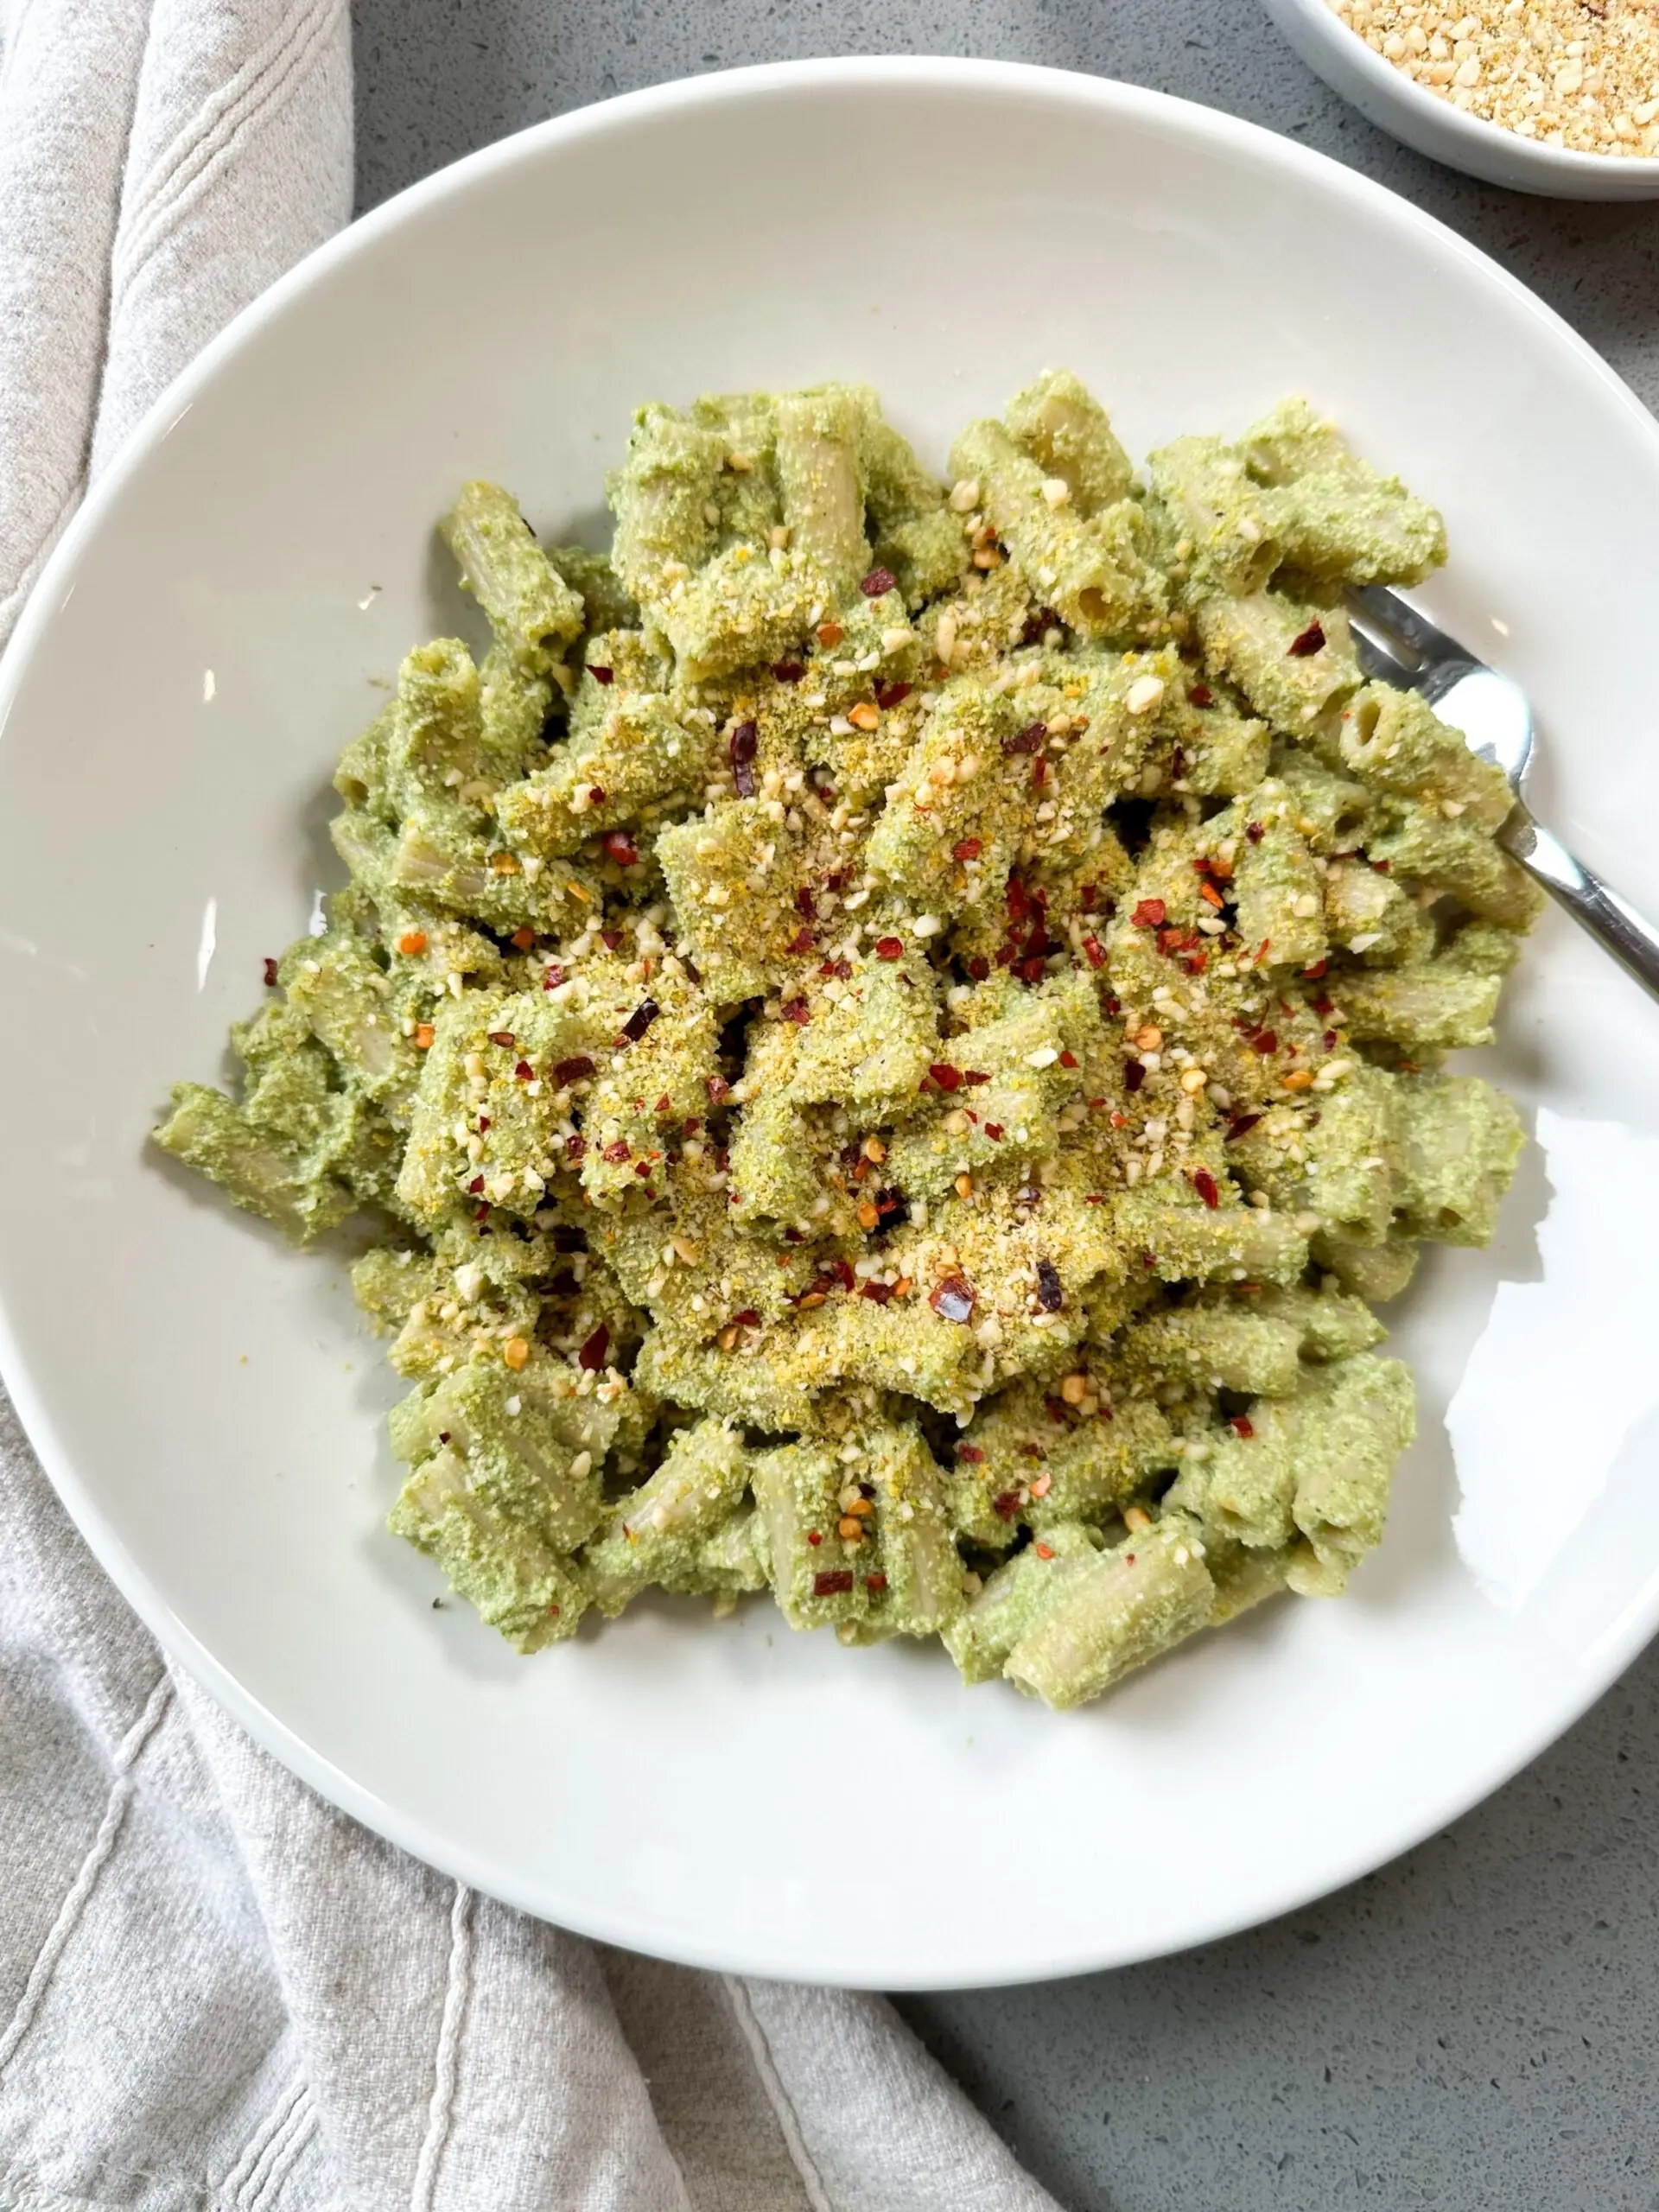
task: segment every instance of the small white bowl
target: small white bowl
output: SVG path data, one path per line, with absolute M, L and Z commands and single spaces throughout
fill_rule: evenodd
M 1408 77 L 1368 45 L 1324 0 L 1262 0 L 1268 13 L 1308 66 L 1373 123 L 1421 153 L 1487 181 L 1532 194 L 1588 200 L 1631 200 L 1659 197 L 1659 156 L 1627 156 L 1572 152 L 1538 143 L 1460 110 Z

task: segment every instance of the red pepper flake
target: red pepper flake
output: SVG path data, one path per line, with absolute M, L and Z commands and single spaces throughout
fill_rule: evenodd
M 1214 694 L 1207 684 L 1200 683 L 1190 686 L 1187 694 L 1190 703 L 1200 709 L 1208 709 L 1215 704 Z
M 820 1598 L 849 1593 L 854 1588 L 855 1576 L 852 1569 L 822 1570 L 814 1574 L 813 1596 Z
M 514 1071 L 515 1078 L 523 1081 L 529 1081 L 533 1078 L 534 1071 L 532 1067 L 527 1060 L 521 1058 L 516 1062 Z
M 1046 742 L 1048 732 L 1044 721 L 1035 721 L 1010 739 L 1005 740 L 1001 749 L 1007 754 L 1035 754 L 1040 751 Z
M 992 1501 L 992 1508 L 1000 1519 L 1011 1522 L 1017 1514 L 1021 1502 L 1020 1493 L 1016 1491 L 1007 1491 L 996 1496 Z
M 1077 1056 L 1068 1049 L 1062 1052 L 1059 1057 L 1059 1065 L 1068 1070 L 1075 1070 L 1079 1065 Z
M 1142 1062 L 1133 1058 L 1124 1064 L 1124 1087 L 1127 1092 L 1133 1094 L 1139 1091 L 1144 1084 L 1147 1071 Z
M 979 1087 L 988 1084 L 991 1079 L 989 1074 L 983 1071 L 969 1070 L 964 1071 L 963 1080 L 968 1087 Z
M 1097 969 L 1105 964 L 1106 954 L 1097 938 L 1090 934 L 1083 939 L 1083 950 L 1090 966 Z
M 799 682 L 805 674 L 805 664 L 797 661 L 786 659 L 771 664 L 770 672 L 777 681 L 791 685 Z
M 879 1572 L 871 1574 L 866 1578 L 865 1586 L 869 1592 L 878 1594 L 886 1591 L 888 1586 L 888 1579 L 886 1574 Z
M 1057 1268 L 1052 1260 L 1046 1256 L 1039 1258 L 1036 1268 L 1038 1303 L 1043 1312 L 1059 1312 L 1064 1305 L 1063 1286 Z
M 807 1541 L 812 1547 L 821 1546 L 823 1540 L 821 1533 L 815 1530 L 808 1532 Z
M 1049 774 L 1048 765 L 1046 760 L 1039 759 L 1033 762 L 1030 778 L 1032 786 L 1040 788 L 1047 782 Z
M 588 787 L 588 797 L 589 804 L 594 806 L 602 805 L 606 801 L 607 794 L 604 787 L 597 785 Z
M 975 982 L 983 982 L 988 978 L 991 963 L 984 955 L 971 956 L 966 963 L 969 975 Z
M 876 567 L 861 580 L 860 589 L 865 596 L 872 598 L 889 593 L 897 588 L 897 580 L 893 572 L 883 567 Z
M 527 925 L 513 932 L 509 941 L 521 952 L 528 952 L 536 942 L 536 932 Z
M 613 1165 L 624 1163 L 632 1158 L 631 1147 L 626 1140 L 620 1138 L 604 1146 L 601 1157 L 607 1162 Z
M 717 1106 L 725 1101 L 732 1086 L 724 1077 L 717 1074 L 709 1076 L 706 1080 L 707 1093 L 711 1103 Z
M 883 1306 L 891 1300 L 894 1294 L 893 1287 L 885 1282 L 868 1279 L 860 1287 L 859 1296 Z
M 760 1326 L 760 1316 L 755 1309 L 745 1307 L 732 1317 L 732 1325 L 748 1327 Z
M 902 941 L 895 936 L 885 936 L 876 940 L 874 950 L 877 957 L 888 962 L 897 961 L 902 957 L 904 950 Z
M 481 1173 L 470 1180 L 467 1186 L 468 1193 L 476 1196 L 483 1192 L 485 1185 L 485 1179 Z
M 1215 1210 L 1219 1206 L 1219 1190 L 1214 1176 L 1206 1169 L 1200 1168 L 1193 1172 L 1192 1179 L 1194 1189 L 1207 1209 Z
M 753 796 L 757 787 L 753 772 L 753 764 L 758 747 L 758 726 L 752 719 L 740 723 L 733 729 L 728 742 L 728 753 L 739 796 Z
M 1248 841 L 1253 844 L 1259 844 L 1265 835 L 1264 826 L 1258 822 L 1247 823 L 1245 834 Z
M 579 1365 L 584 1370 L 592 1372 L 599 1371 L 605 1364 L 610 1338 L 607 1325 L 601 1323 L 582 1344 L 578 1354 Z
M 1150 898 L 1139 900 L 1130 918 L 1134 927 L 1158 929 L 1166 923 L 1167 912 L 1166 902 L 1160 899 Z
M 952 1065 L 944 1063 L 930 1064 L 929 1075 L 940 1090 L 948 1092 L 955 1092 L 961 1085 L 963 1078 L 962 1071 Z
M 784 1004 L 781 1010 L 783 1019 L 797 1026 L 804 1027 L 808 1025 L 811 1018 L 810 1010 L 804 997 L 797 997 Z
M 614 830 L 605 834 L 602 842 L 605 851 L 618 866 L 628 869 L 639 864 L 639 854 L 631 837 L 625 830 Z
M 952 857 L 957 862 L 967 863 L 978 858 L 983 850 L 982 841 L 976 837 L 969 837 L 957 842 L 952 848 Z
M 795 893 L 794 902 L 797 912 L 809 922 L 816 919 L 817 912 L 814 895 L 810 888 L 804 887 Z
M 275 988 L 278 982 L 278 961 L 276 957 L 265 957 L 263 961 L 264 981 L 266 988 Z
M 474 1211 L 473 1217 L 477 1224 L 486 1222 L 491 1210 L 489 1204 L 481 1200 Z M 488 1230 L 480 1230 L 480 1234 L 489 1234 Z
M 608 686 L 613 682 L 613 670 L 610 667 L 592 664 L 588 664 L 588 673 L 602 686 Z
M 1246 1415 L 1238 1414 L 1230 1417 L 1230 1425 L 1239 1438 L 1248 1440 L 1255 1435 L 1254 1426 Z
M 1259 1033 L 1250 1040 L 1253 1050 L 1263 1056 L 1271 1056 L 1277 1051 L 1279 1041 L 1275 1032 L 1268 1028 Z
M 843 1255 L 833 1259 L 829 1264 L 827 1274 L 843 1290 L 850 1294 L 855 1287 L 856 1279 L 850 1262 Z
M 551 1072 L 555 1088 L 563 1088 L 580 1079 L 592 1076 L 594 1071 L 594 1062 L 587 1055 L 575 1055 L 557 1062 Z
M 1322 958 L 1304 968 L 1300 972 L 1305 980 L 1313 981 L 1319 981 L 1324 978 L 1328 969 L 1328 959 Z
M 815 931 L 810 927 L 803 926 L 790 942 L 788 950 L 791 955 L 803 956 L 814 949 L 816 943 Z
M 1292 641 L 1287 650 L 1288 658 L 1310 658 L 1323 650 L 1326 643 L 1325 632 L 1317 617 Z
M 944 1279 L 930 1294 L 930 1305 L 944 1319 L 965 1324 L 970 1317 L 975 1301 L 975 1292 L 960 1275 L 951 1275 Z
M 550 964 L 543 973 L 543 988 L 545 991 L 550 991 L 557 988 L 566 981 L 566 972 L 561 965 L 556 963 Z
M 516 1038 L 514 1033 L 505 1030 L 499 1030 L 488 1033 L 488 1040 L 493 1044 L 505 1048 L 511 1048 L 516 1045 Z
M 977 1465 L 984 1461 L 985 1454 L 982 1448 L 971 1444 L 959 1443 L 956 1449 L 956 1457 L 959 1461 Z
M 909 682 L 895 681 L 876 686 L 874 696 L 878 707 L 884 710 L 891 709 L 912 694 L 912 687 Z
M 993 1141 L 1001 1142 L 1003 1139 L 1005 1132 L 1003 1125 L 988 1122 L 984 1125 L 986 1135 Z
M 1236 1116 L 1230 1123 L 1226 1133 L 1226 1141 L 1230 1142 L 1240 1139 L 1260 1122 L 1263 1117 L 1260 1112 L 1253 1112 Z
M 659 1016 L 660 1007 L 654 1000 L 646 997 L 623 1024 L 619 1041 L 635 1042 L 642 1039 L 652 1025 Z

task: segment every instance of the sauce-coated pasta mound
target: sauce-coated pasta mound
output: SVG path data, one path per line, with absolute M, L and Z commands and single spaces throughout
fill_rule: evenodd
M 1537 894 L 1494 839 L 1510 791 L 1417 697 L 1363 679 L 1342 607 L 1350 585 L 1418 580 L 1445 556 L 1440 518 L 1292 400 L 1238 441 L 1181 437 L 1135 474 L 1103 411 L 1072 375 L 1051 372 L 956 442 L 947 491 L 856 386 L 644 408 L 612 485 L 613 553 L 542 550 L 505 492 L 468 484 L 443 533 L 493 635 L 482 662 L 453 639 L 411 652 L 391 703 L 340 760 L 334 839 L 351 881 L 273 971 L 274 996 L 236 1034 L 243 1097 L 183 1084 L 157 1141 L 300 1242 L 366 1206 L 387 1226 L 354 1280 L 411 1389 L 390 1423 L 410 1477 L 391 1517 L 489 1621 L 528 1652 L 655 1586 L 731 1603 L 768 1585 L 791 1626 L 833 1624 L 846 1642 L 938 1632 L 962 1670 L 1071 1707 L 1174 1643 L 1281 1590 L 1332 1594 L 1382 1532 L 1393 1465 L 1413 1433 L 1413 1391 L 1370 1307 L 1407 1283 L 1421 1240 L 1484 1243 L 1522 1141 L 1514 1109 L 1479 1079 L 1440 1071 L 1446 1050 L 1483 1043 Z

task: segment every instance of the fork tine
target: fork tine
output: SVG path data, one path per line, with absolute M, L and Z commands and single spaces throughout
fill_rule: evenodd
M 1414 688 L 1424 672 L 1421 665 L 1411 665 L 1400 658 L 1395 648 L 1395 641 L 1379 626 L 1368 610 L 1351 604 L 1348 610 L 1350 627 L 1362 669 L 1369 678 L 1387 682 L 1401 689 Z
M 1466 646 L 1439 628 L 1398 593 L 1380 585 L 1357 588 L 1352 595 L 1379 627 L 1391 634 L 1389 642 L 1397 657 L 1399 644 L 1402 643 L 1414 653 L 1430 663 L 1459 662 L 1471 665 L 1482 665 Z

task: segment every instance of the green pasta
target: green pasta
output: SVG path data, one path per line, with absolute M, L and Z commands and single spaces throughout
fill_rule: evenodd
M 486 1622 L 528 1653 L 659 1593 L 721 1611 L 766 1590 L 790 1625 L 845 1641 L 940 1637 L 969 1682 L 1000 1678 L 1062 1710 L 1274 1594 L 1333 1595 L 1383 1531 L 1391 1477 L 1413 1432 L 1412 1389 L 1370 1307 L 1404 1289 L 1421 1243 L 1484 1243 L 1525 1140 L 1510 1103 L 1441 1055 L 1486 1041 L 1536 894 L 1497 842 L 1508 789 L 1420 699 L 1362 679 L 1342 603 L 1349 586 L 1419 579 L 1445 556 L 1440 517 L 1292 399 L 1237 438 L 1176 438 L 1137 475 L 1100 404 L 1069 371 L 1049 370 L 957 439 L 940 481 L 861 385 L 645 406 L 609 486 L 616 531 L 609 554 L 541 543 L 506 490 L 468 482 L 440 532 L 491 633 L 482 658 L 454 638 L 415 646 L 383 711 L 340 757 L 334 842 L 348 875 L 316 928 L 266 968 L 270 997 L 233 1035 L 236 1093 L 181 1084 L 155 1142 L 299 1244 L 364 1215 L 353 1285 L 408 1389 L 389 1425 L 406 1478 L 389 1517 Z

